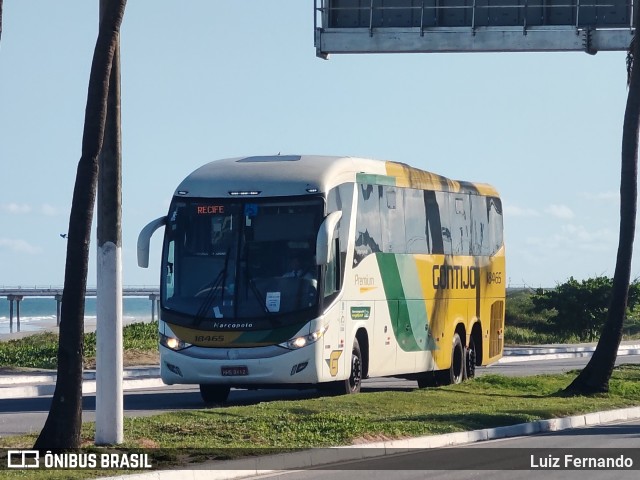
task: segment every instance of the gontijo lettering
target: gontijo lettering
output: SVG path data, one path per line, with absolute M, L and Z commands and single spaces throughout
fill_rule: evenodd
M 436 289 L 476 289 L 479 272 L 478 267 L 472 266 L 446 265 L 434 265 L 432 270 L 433 288 Z

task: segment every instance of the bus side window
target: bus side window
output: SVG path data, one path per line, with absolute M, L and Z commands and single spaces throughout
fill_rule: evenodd
M 356 220 L 356 230 L 354 259 L 353 262 L 354 267 L 358 265 L 365 257 L 372 253 L 380 252 L 382 243 L 378 189 L 377 186 L 366 184 L 358 184 L 358 202 Z
M 500 198 L 496 197 L 487 197 L 487 202 L 489 229 L 489 235 L 490 237 L 489 242 L 491 251 L 491 255 L 494 255 L 501 247 L 503 243 L 503 225 L 502 206 Z
M 412 253 L 423 254 L 432 253 L 429 247 L 428 226 L 427 215 L 423 191 L 414 189 L 406 189 L 404 197 L 405 203 L 404 214 L 406 253 Z
M 449 201 L 452 243 L 451 247 L 453 255 L 470 255 L 470 232 L 469 203 L 469 195 L 456 193 L 457 194 L 449 193 Z
M 406 253 L 405 225 L 404 212 L 404 191 L 395 187 L 381 186 L 378 188 L 383 189 L 383 193 L 380 199 L 380 215 L 382 231 L 382 237 L 383 243 L 382 248 L 384 252 L 391 253 Z
M 471 254 L 478 256 L 478 255 L 487 256 L 491 254 L 491 249 L 489 245 L 488 230 L 488 213 L 486 201 L 486 197 L 478 195 L 471 195 Z
M 167 245 L 166 263 L 164 266 L 166 269 L 165 293 L 164 298 L 169 299 L 173 297 L 175 293 L 175 274 L 174 269 L 175 247 L 175 240 L 171 239 Z
M 339 238 L 334 237 L 331 255 L 328 265 L 326 267 L 324 289 L 324 295 L 325 299 L 334 295 L 341 289 L 341 265 L 340 245 Z
M 449 198 L 450 194 L 447 192 L 435 192 L 435 195 L 439 210 L 441 226 L 441 231 L 443 246 L 443 252 L 445 255 L 449 255 L 453 254 L 451 224 L 451 211 Z
M 351 210 L 352 200 L 354 193 L 354 184 L 342 184 L 337 187 L 332 188 L 327 196 L 327 212 L 331 212 L 339 210 L 343 213 L 342 218 L 337 227 L 337 238 L 339 242 L 339 254 L 338 263 L 339 269 L 338 284 L 341 289 L 344 282 L 344 278 L 348 244 L 349 244 L 348 237 L 350 233 L 349 228 L 340 228 L 340 225 L 349 225 L 352 213 Z
M 423 193 L 427 219 L 426 231 L 429 248 L 428 253 L 435 254 L 444 254 L 444 247 L 442 229 L 442 224 L 440 216 L 440 211 L 436 197 L 436 192 L 428 190 Z

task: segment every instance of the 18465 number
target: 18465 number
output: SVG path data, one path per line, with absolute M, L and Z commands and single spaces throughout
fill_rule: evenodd
M 490 284 L 501 284 L 502 282 L 502 272 L 488 272 L 487 275 L 487 283 Z

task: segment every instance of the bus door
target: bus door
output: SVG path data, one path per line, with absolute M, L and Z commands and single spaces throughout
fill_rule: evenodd
M 397 359 L 397 342 L 395 337 L 395 333 L 397 326 L 398 304 L 397 300 L 375 301 L 375 314 L 370 332 L 371 342 L 369 360 L 369 371 L 371 375 L 382 376 L 397 373 L 396 363 Z

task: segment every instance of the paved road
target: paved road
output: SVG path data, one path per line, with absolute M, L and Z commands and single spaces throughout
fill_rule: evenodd
M 565 479 L 588 480 L 623 479 L 638 479 L 640 463 L 640 421 L 636 420 L 544 434 L 483 442 L 454 448 L 437 449 L 429 451 L 422 450 L 406 454 L 339 464 L 317 470 L 284 472 L 250 477 L 254 479 L 305 480 L 408 480 L 428 479 L 449 480 L 464 480 L 480 478 L 490 478 L 494 480 Z M 542 471 L 531 467 L 531 455 L 534 455 L 533 464 L 539 466 L 547 462 L 550 455 L 559 458 L 559 465 L 563 464 L 567 454 L 581 457 L 594 454 L 594 449 L 611 449 L 611 451 L 596 450 L 595 455 L 616 457 L 624 455 L 634 461 L 636 470 L 590 470 L 586 471 L 550 469 Z M 428 470 L 437 461 L 445 470 Z M 468 460 L 464 470 L 452 470 Z M 502 469 L 492 470 L 499 465 Z
M 157 388 L 126 391 L 124 401 L 125 415 L 129 417 L 152 415 L 168 411 L 196 409 L 204 408 L 197 386 L 164 386 Z M 0 436 L 37 432 L 41 430 L 48 414 L 51 396 L 34 398 L 0 399 Z M 478 375 L 493 373 L 513 376 L 560 372 L 580 368 L 585 365 L 588 358 L 580 358 L 501 364 L 478 369 Z M 235 405 L 243 405 L 279 399 L 291 399 L 310 398 L 319 395 L 315 390 L 262 390 L 256 391 L 232 390 L 228 403 Z M 392 378 L 366 380 L 363 385 L 363 394 L 373 391 L 390 390 L 409 391 L 417 388 L 416 382 Z M 85 395 L 83 399 L 83 421 L 95 421 L 95 395 Z M 618 363 L 640 363 L 640 355 L 628 355 L 618 359 Z
M 548 374 L 560 373 L 583 368 L 587 363 L 590 357 L 581 357 L 579 358 L 567 358 L 555 360 L 539 360 L 527 362 L 505 363 L 498 363 L 485 368 L 481 368 L 479 375 L 486 373 L 494 373 L 509 376 L 524 376 L 542 373 L 550 373 Z M 627 355 L 623 356 L 617 356 L 616 365 L 625 364 L 640 364 L 640 355 Z

